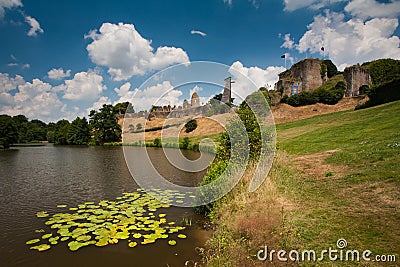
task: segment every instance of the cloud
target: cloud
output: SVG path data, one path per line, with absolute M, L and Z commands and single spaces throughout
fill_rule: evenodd
M 314 21 L 308 25 L 308 30 L 301 38 L 299 42 L 296 46 L 297 50 L 302 53 L 309 51 L 312 53 L 320 53 L 321 46 L 325 47 L 325 51 L 331 60 L 342 69 L 347 66 L 380 58 L 389 58 L 400 59 L 400 40 L 398 36 L 393 35 L 399 24 L 397 19 L 385 18 L 375 18 L 370 20 L 364 21 L 362 19 L 354 18 L 346 21 L 344 14 L 326 11 L 324 15 L 318 15 L 314 17 Z
M 44 33 L 43 29 L 40 26 L 39 22 L 34 18 L 29 16 L 25 16 L 25 18 L 26 22 L 30 25 L 31 29 L 28 31 L 27 35 L 30 36 L 34 37 L 37 36 L 37 33 Z
M 65 71 L 61 68 L 56 69 L 54 68 L 48 72 L 48 76 L 50 79 L 57 80 L 61 80 L 61 79 L 69 77 L 71 74 L 71 70 L 67 70 Z
M 188 55 L 183 49 L 179 48 L 163 46 L 158 47 L 155 52 L 151 45 L 151 41 L 144 38 L 137 32 L 133 24 L 125 24 L 121 23 L 117 24 L 103 23 L 98 32 L 94 31 L 89 32 L 85 37 L 94 40 L 87 47 L 90 59 L 97 64 L 108 68 L 108 73 L 112 76 L 114 80 L 119 81 L 126 80 L 137 75 L 143 75 L 148 72 L 162 69 L 176 63 L 185 63 L 189 61 Z
M 63 98 L 68 100 L 83 101 L 93 101 L 99 98 L 101 94 L 106 87 L 103 83 L 103 77 L 93 70 L 89 70 L 88 72 L 79 72 L 74 75 L 73 79 L 69 80 L 65 80 L 64 84 L 57 87 L 57 91 L 63 91 L 64 93 Z
M 223 0 L 223 2 L 229 6 L 232 6 L 232 0 Z
M 197 85 L 195 85 L 191 90 L 190 88 L 189 94 L 191 98 L 192 94 L 196 92 L 197 93 L 203 91 L 203 88 Z
M 19 65 L 18 63 L 8 63 L 7 66 L 11 67 L 15 67 Z
M 25 83 L 25 82 L 22 76 L 18 75 L 17 75 L 13 78 L 9 77 L 9 74 L 5 73 L 0 73 L 0 93 L 8 92 L 12 90 L 18 88 L 16 87 Z
M 195 30 L 191 30 L 191 34 L 194 35 L 195 34 L 200 35 L 204 37 L 207 35 L 207 34 L 201 31 Z
M 133 90 L 129 90 L 127 84 L 122 85 L 119 89 L 114 89 L 118 94 L 120 96 L 119 100 L 114 103 L 126 102 L 130 102 L 134 107 L 135 111 L 145 110 L 149 110 L 152 105 L 161 105 L 159 106 L 168 105 L 180 105 L 179 97 L 182 96 L 182 92 L 179 90 L 174 89 L 174 88 L 169 81 L 162 81 L 164 82 L 146 88 L 142 90 L 136 88 Z
M 284 38 L 284 43 L 279 47 L 283 48 L 292 49 L 294 46 L 294 42 L 291 38 L 291 34 L 289 33 L 287 34 L 285 34 L 283 40 Z
M 15 78 L 9 78 L 7 74 L 0 74 L 1 85 L 2 93 L 0 93 L 0 113 L 5 113 L 11 115 L 23 114 L 30 118 L 37 118 L 46 121 L 54 120 L 59 118 L 60 112 L 65 106 L 59 99 L 56 93 L 51 85 L 38 79 L 33 79 L 32 83 L 28 82 L 22 83 L 23 79 L 22 77 L 17 75 Z M 13 95 L 6 92 L 13 89 L 17 89 L 17 92 Z
M 284 0 L 284 6 L 285 4 L 284 10 L 289 12 L 304 8 L 316 9 L 320 9 L 329 5 L 331 5 L 339 2 L 348 1 L 346 0 Z
M 127 82 L 124 84 L 119 88 L 115 88 L 114 91 L 119 95 L 117 96 L 122 97 L 128 94 L 131 87 L 131 83 L 129 82 Z
M 10 9 L 15 7 L 19 7 L 23 6 L 21 0 L 0 0 L 0 19 L 4 18 L 5 13 L 5 9 Z
M 388 3 L 380 3 L 374 0 L 353 0 L 345 6 L 345 11 L 349 13 L 353 16 L 364 18 L 371 18 L 384 17 L 397 18 L 400 14 L 400 1 L 392 1 Z
M 111 100 L 107 97 L 105 96 L 101 96 L 97 101 L 93 103 L 91 107 L 86 110 L 87 114 L 89 114 L 91 110 L 98 110 L 105 104 L 111 104 Z
M 241 99 L 235 99 L 240 103 L 246 96 L 264 86 L 273 85 L 278 81 L 278 74 L 286 70 L 282 67 L 270 66 L 265 69 L 262 69 L 258 67 L 244 67 L 240 61 L 235 61 L 231 66 L 229 70 L 235 82 L 232 86 L 232 91 L 241 97 Z

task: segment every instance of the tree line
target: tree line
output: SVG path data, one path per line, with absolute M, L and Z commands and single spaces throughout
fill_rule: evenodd
M 118 118 L 125 113 L 129 105 L 129 102 L 125 102 L 114 105 L 105 105 L 97 111 L 93 110 L 89 113 L 88 120 L 84 117 L 83 118 L 77 117 L 72 122 L 62 119 L 56 122 L 51 122 L 47 124 L 40 120 L 36 119 L 30 120 L 23 115 L 12 116 L 6 115 L 0 115 L 0 148 L 6 148 L 15 143 L 29 143 L 47 141 L 59 145 L 101 145 L 110 142 L 117 142 L 121 140 L 121 129 L 118 123 Z

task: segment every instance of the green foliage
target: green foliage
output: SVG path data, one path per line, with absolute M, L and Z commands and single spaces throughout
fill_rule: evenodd
M 130 103 L 128 102 L 124 102 L 122 103 L 118 103 L 114 106 L 113 110 L 114 108 L 114 113 L 117 114 L 124 114 L 126 113 Z M 132 109 L 127 112 L 134 113 L 132 112 L 133 108 Z
M 323 63 L 325 62 L 321 62 L 321 69 L 320 73 L 321 77 L 325 77 L 325 76 L 327 72 L 327 66 Z
M 136 131 L 138 131 L 142 130 L 142 126 L 143 127 L 141 123 L 138 123 L 136 126 Z
M 227 167 L 229 163 L 229 160 L 217 160 L 211 164 L 207 172 L 207 173 L 200 184 L 200 186 L 206 185 L 216 180 L 223 174 Z M 213 209 L 214 205 L 216 205 L 216 202 L 213 202 L 206 205 L 199 206 L 194 208 L 196 212 L 203 214 L 209 214 Z M 201 192 L 202 194 L 199 198 L 205 197 L 206 199 L 208 192 Z M 218 188 L 215 189 L 218 190 Z
M 369 100 L 365 103 L 356 107 L 356 109 L 366 108 L 398 100 L 400 100 L 400 78 L 399 78 L 392 81 L 381 84 L 380 86 L 374 87 L 368 92 Z
M 400 78 L 400 60 L 390 59 L 380 59 L 370 62 L 364 63 L 362 66 L 368 69 L 370 73 L 372 80 L 373 85 L 375 86 L 379 86 L 383 84 L 391 81 L 395 79 Z
M 90 121 L 89 119 L 90 128 L 93 133 L 93 137 L 96 144 L 102 144 L 110 142 L 116 142 L 120 140 L 121 136 L 121 130 L 120 126 L 117 121 L 116 114 L 115 114 L 113 106 L 104 104 L 102 108 L 98 111 L 92 110 L 89 115 Z
M 161 139 L 157 138 L 153 140 L 153 145 L 156 147 L 162 147 L 162 144 Z
M 70 124 L 68 120 L 61 120 L 56 123 L 54 133 L 54 144 L 59 145 L 68 145 L 68 134 L 70 126 Z
M 314 104 L 318 102 L 318 98 L 311 92 L 306 91 L 302 91 L 301 93 L 294 95 L 291 96 L 284 100 L 283 101 L 288 104 L 295 107 L 300 106 L 309 105 Z
M 188 121 L 185 125 L 185 132 L 188 133 L 194 131 L 197 127 L 197 121 L 194 119 L 192 119 Z
M 338 71 L 336 65 L 330 60 L 323 60 L 323 63 L 326 67 L 328 79 L 329 78 L 333 77 L 338 74 Z
M 227 113 L 230 111 L 230 107 L 229 106 L 216 101 L 212 99 L 213 100 L 210 100 L 211 105 L 209 107 L 206 111 L 206 116 L 208 116 L 209 117 L 214 115 Z
M 181 148 L 186 149 L 188 149 L 190 142 L 190 141 L 189 137 L 184 137 L 181 144 Z
M 88 123 L 85 117 L 81 118 L 77 117 L 71 124 L 68 131 L 68 141 L 67 139 L 68 144 L 75 145 L 83 145 L 87 144 L 90 140 L 90 132 Z
M 317 103 L 322 103 L 331 105 L 335 104 L 342 99 L 345 93 L 346 88 L 346 84 L 341 79 L 335 79 L 336 82 L 333 88 L 333 83 L 319 87 L 319 88 L 312 92 L 307 91 L 303 91 L 300 93 L 289 97 L 286 95 L 281 99 L 281 103 L 286 103 L 290 105 L 295 107 L 300 106 L 309 105 Z
M 9 148 L 10 144 L 14 143 L 18 141 L 18 130 L 16 124 L 12 118 L 10 116 L 6 115 L 0 115 L 0 149 Z

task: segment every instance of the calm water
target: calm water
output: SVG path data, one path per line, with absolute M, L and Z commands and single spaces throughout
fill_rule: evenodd
M 1 233 L 0 244 L 0 266 L 183 266 L 187 260 L 200 261 L 195 248 L 203 246 L 210 233 L 202 229 L 201 224 L 204 218 L 194 213 L 192 209 L 172 207 L 164 211 L 167 215 L 168 219 L 179 223 L 184 218 L 191 218 L 193 224 L 183 231 L 189 238 L 179 239 L 176 246 L 169 246 L 165 240 L 160 240 L 153 244 L 129 248 L 126 240 L 121 240 L 118 244 L 101 247 L 90 246 L 82 248 L 75 252 L 70 252 L 65 241 L 46 251 L 40 252 L 29 250 L 29 246 L 24 242 L 38 236 L 33 230 L 38 229 L 49 229 L 44 224 L 45 219 L 36 218 L 36 212 L 44 210 L 48 211 L 50 215 L 60 211 L 55 205 L 66 204 L 72 207 L 87 201 L 113 200 L 124 192 L 130 192 L 137 188 L 127 168 L 121 147 L 55 147 L 51 145 L 40 147 L 22 147 L 5 151 L 0 151 L 0 229 Z M 162 150 L 155 148 L 148 148 L 149 153 L 158 170 L 170 180 L 183 185 L 193 186 L 201 180 L 205 172 L 193 173 L 188 173 L 180 171 L 169 164 L 163 155 Z M 199 154 L 188 151 L 184 151 L 185 156 L 190 159 L 196 159 Z M 134 147 L 128 149 L 138 149 Z

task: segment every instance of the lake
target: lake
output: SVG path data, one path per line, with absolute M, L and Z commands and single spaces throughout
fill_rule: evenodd
M 39 235 L 34 230 L 41 229 L 51 229 L 43 223 L 49 218 L 37 218 L 36 213 L 40 211 L 47 211 L 50 215 L 60 212 L 59 204 L 66 204 L 70 208 L 89 201 L 98 202 L 102 200 L 114 200 L 125 192 L 134 192 L 137 187 L 127 168 L 122 147 L 54 146 L 50 144 L 42 147 L 21 147 L 0 151 L 0 198 L 1 202 L 0 217 L 1 236 L 0 243 L 1 259 L 0 266 L 184 266 L 186 261 L 190 261 L 189 267 L 201 259 L 196 251 L 196 247 L 203 247 L 211 233 L 202 227 L 205 218 L 197 214 L 190 208 L 171 207 L 161 211 L 167 214 L 168 219 L 180 224 L 184 218 L 192 221 L 192 225 L 182 231 L 188 238 L 178 240 L 175 246 L 169 246 L 166 240 L 157 240 L 155 244 L 139 245 L 130 249 L 127 240 L 121 240 L 117 244 L 109 245 L 104 247 L 88 246 L 73 252 L 68 249 L 67 242 L 62 242 L 46 251 L 40 252 L 29 249 L 25 242 Z M 149 154 L 159 172 L 170 180 L 186 186 L 195 186 L 204 176 L 205 171 L 194 173 L 181 171 L 169 164 L 160 148 L 147 148 Z M 186 158 L 194 160 L 198 158 L 200 154 L 192 151 L 182 151 Z M 133 154 L 137 147 L 129 147 Z

